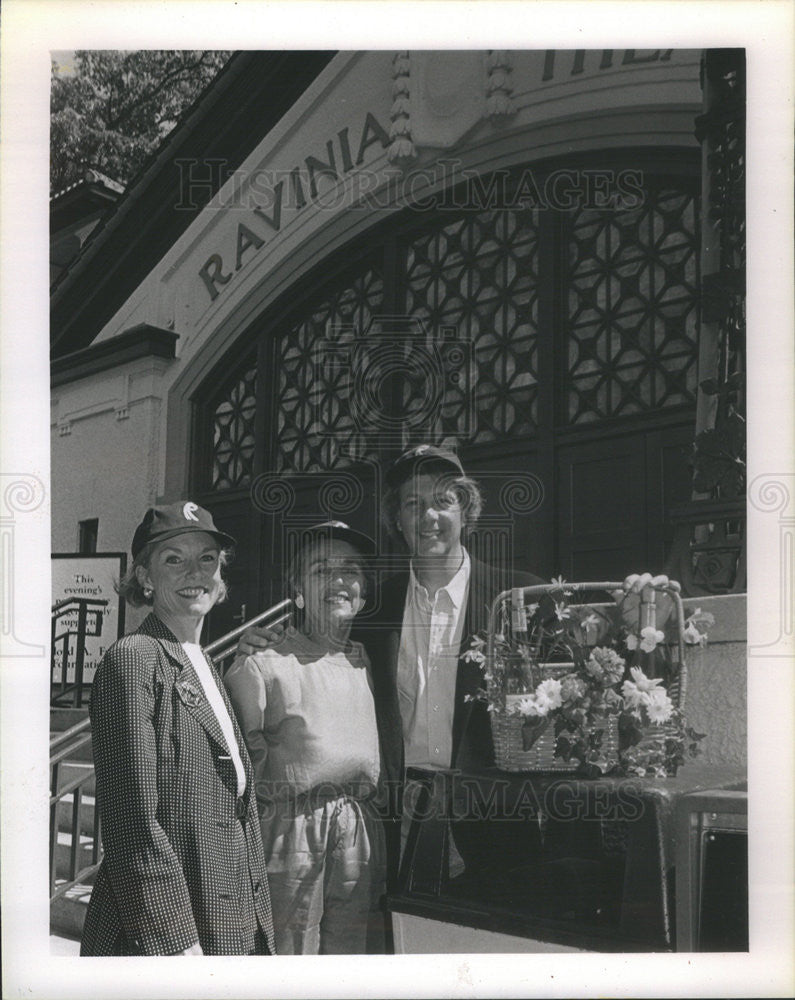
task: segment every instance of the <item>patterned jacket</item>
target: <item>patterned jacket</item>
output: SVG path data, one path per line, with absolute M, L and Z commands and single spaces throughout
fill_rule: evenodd
M 178 640 L 152 613 L 136 632 L 122 638 L 107 651 L 95 675 L 90 710 L 97 790 L 105 853 L 90 900 L 81 946 L 82 955 L 136 954 L 175 955 L 199 941 L 205 954 L 249 954 L 254 948 L 258 928 L 273 953 L 273 931 L 268 883 L 253 790 L 254 779 L 248 753 L 222 682 L 217 683 L 230 713 L 247 777 L 245 795 L 238 800 L 236 773 L 218 722 L 195 671 Z

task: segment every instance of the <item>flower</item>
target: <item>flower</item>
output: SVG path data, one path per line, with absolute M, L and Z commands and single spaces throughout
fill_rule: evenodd
M 613 650 L 606 647 L 594 647 L 585 665 L 585 669 L 593 676 L 607 685 L 618 684 L 623 676 L 626 664 L 625 660 Z
M 684 626 L 684 639 L 686 643 L 694 645 L 699 645 L 703 647 L 707 645 L 707 630 L 714 625 L 715 621 L 714 616 L 708 612 L 703 612 L 698 607 L 686 620 Z
M 639 647 L 641 651 L 649 653 L 654 651 L 657 645 L 664 641 L 665 635 L 661 630 L 656 629 L 652 626 L 646 626 L 640 630 L 640 638 L 633 634 L 627 635 L 625 642 L 628 650 L 634 650 Z
M 561 681 L 553 678 L 549 678 L 542 681 L 536 688 L 534 692 L 521 698 L 516 707 L 516 711 L 523 716 L 546 716 L 552 711 L 560 707 L 562 703 L 561 692 Z
M 655 688 L 649 695 L 649 700 L 645 707 L 646 713 L 650 721 L 655 724 L 661 724 L 667 722 L 671 717 L 673 710 L 673 703 L 664 690 L 660 688 Z
M 543 714 L 560 707 L 562 703 L 561 688 L 561 681 L 553 678 L 549 678 L 542 681 L 538 686 L 535 693 L 539 706 L 546 709 Z
M 518 703 L 515 710 L 517 713 L 527 717 L 538 716 L 543 714 L 537 702 L 535 694 L 531 694 L 522 698 Z
M 634 683 L 641 692 L 647 692 L 652 690 L 662 683 L 661 678 L 651 678 L 647 677 L 643 670 L 637 667 L 630 667 L 630 673 Z
M 685 642 L 692 645 L 706 645 L 707 639 L 706 635 L 702 634 L 694 624 L 688 621 L 685 625 L 683 633 L 683 637 Z
M 586 688 L 585 681 L 573 674 L 567 674 L 561 680 L 561 696 L 562 702 L 569 702 L 579 699 L 584 695 Z
M 653 652 L 658 643 L 663 642 L 665 637 L 664 632 L 651 626 L 648 626 L 641 629 L 641 638 L 640 647 L 643 652 Z

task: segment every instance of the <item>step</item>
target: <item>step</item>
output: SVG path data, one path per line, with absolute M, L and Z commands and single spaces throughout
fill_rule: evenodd
M 50 903 L 50 932 L 59 938 L 79 941 L 82 934 L 88 904 L 96 873 L 90 873 L 81 883 L 77 883 L 59 897 Z M 70 950 L 63 941 L 51 942 L 58 950 L 51 953 L 64 954 L 77 954 L 77 950 Z M 57 881 L 56 886 L 63 884 L 63 880 Z

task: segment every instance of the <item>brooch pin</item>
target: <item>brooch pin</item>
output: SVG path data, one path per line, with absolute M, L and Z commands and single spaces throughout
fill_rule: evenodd
M 187 680 L 181 680 L 176 682 L 176 689 L 182 701 L 189 707 L 196 707 L 202 702 L 202 695 L 196 687 Z

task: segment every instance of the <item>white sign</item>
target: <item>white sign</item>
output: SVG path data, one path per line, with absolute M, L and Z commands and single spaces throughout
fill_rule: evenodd
M 107 648 L 124 633 L 124 603 L 115 591 L 115 585 L 126 570 L 126 555 L 122 553 L 99 553 L 94 555 L 71 554 L 54 554 L 52 558 L 52 683 L 59 686 L 64 682 L 63 665 L 66 658 L 66 684 L 73 685 L 80 652 L 83 660 L 83 683 L 91 683 L 97 666 Z M 78 635 L 84 633 L 82 643 L 78 645 Z

